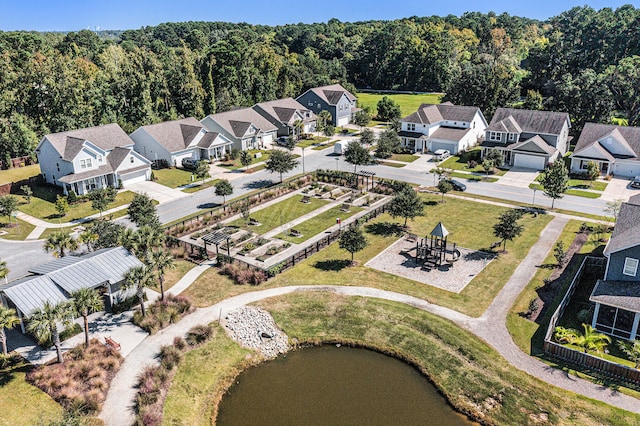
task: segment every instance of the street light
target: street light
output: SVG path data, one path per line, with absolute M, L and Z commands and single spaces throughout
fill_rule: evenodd
M 532 207 L 535 207 L 535 197 L 537 189 L 535 188 L 533 188 L 533 198 Z
M 305 173 L 305 165 L 304 156 L 305 148 L 303 145 L 302 150 L 302 160 L 303 176 Z

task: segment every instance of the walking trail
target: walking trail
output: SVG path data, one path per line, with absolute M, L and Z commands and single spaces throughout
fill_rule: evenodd
M 129 354 L 112 383 L 100 416 L 106 425 L 132 424 L 134 417 L 133 407 L 136 393 L 136 378 L 145 367 L 157 363 L 156 356 L 162 346 L 172 344 L 174 337 L 183 336 L 187 330 L 194 326 L 215 321 L 236 308 L 264 299 L 300 291 L 326 291 L 348 296 L 359 296 L 377 298 L 403 303 L 450 320 L 484 340 L 515 367 L 548 383 L 629 411 L 640 413 L 640 401 L 611 389 L 573 376 L 545 364 L 521 351 L 513 341 L 506 327 L 506 315 L 517 297 L 529 282 L 532 270 L 543 262 L 555 241 L 569 219 L 561 216 L 556 216 L 543 231 L 539 240 L 532 247 L 528 255 L 519 265 L 511 277 L 482 316 L 477 318 L 403 294 L 368 287 L 350 286 L 290 286 L 246 293 L 227 299 L 207 308 L 201 308 L 160 332 L 147 338 Z M 193 269 L 168 292 L 177 294 L 187 288 L 210 265 L 203 265 Z

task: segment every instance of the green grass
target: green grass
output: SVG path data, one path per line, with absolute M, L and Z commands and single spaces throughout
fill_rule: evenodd
M 164 168 L 166 169 L 153 170 L 154 175 L 156 183 L 172 188 L 175 188 L 191 183 L 193 175 L 191 171 L 186 170 L 178 168 Z
M 269 150 L 249 150 L 251 157 L 252 161 L 249 165 L 249 167 L 254 164 L 267 161 L 269 159 L 271 151 Z M 224 162 L 220 164 L 220 166 L 230 170 L 236 170 L 245 168 L 240 161 L 240 155 L 236 159 L 229 162 Z M 261 153 L 261 158 L 255 158 L 255 154 Z
M 455 155 L 451 156 L 444 161 L 440 163 L 440 167 L 456 170 L 472 171 L 476 169 L 469 169 L 467 163 L 472 160 L 480 163 L 481 147 L 475 147 L 470 150 L 463 153 L 459 155 Z M 480 171 L 484 171 L 480 165 Z
M 390 158 L 389 157 L 390 160 L 399 161 L 403 162 L 410 163 L 420 158 L 419 156 L 411 154 L 392 154 Z
M 67 222 L 80 219 L 99 213 L 99 211 L 92 209 L 90 201 L 82 202 L 69 206 L 69 212 L 63 217 L 58 217 L 55 207 L 56 195 L 61 194 L 56 188 L 48 187 L 34 187 L 30 205 L 26 203 L 21 195 L 19 198 L 21 203 L 18 207 L 20 211 L 35 217 L 52 223 Z M 107 210 L 124 205 L 129 204 L 136 193 L 129 191 L 125 191 L 118 194 L 115 201 L 107 206 Z
M 568 189 L 564 194 L 570 195 L 593 199 L 599 198 L 602 194 L 596 192 L 592 192 L 573 189 Z M 542 185 L 533 183 L 529 185 L 529 189 L 534 189 L 543 191 L 544 189 Z
M 168 269 L 165 271 L 164 278 L 164 290 L 167 291 L 177 283 L 187 272 L 195 267 L 195 265 L 188 261 L 180 259 L 176 259 L 174 262 L 174 268 Z M 159 284 L 151 288 L 159 292 L 160 290 Z
M 196 185 L 188 188 L 182 189 L 182 192 L 188 193 L 192 193 L 215 186 L 220 180 L 221 179 L 212 179 L 214 180 L 205 181 L 204 185 L 202 182 L 203 181 L 193 182 L 197 184 Z
M 607 182 L 596 180 L 597 181 L 592 181 L 581 179 L 569 179 L 568 184 L 569 187 L 575 189 L 588 189 L 596 191 L 605 191 L 608 184 Z M 543 174 L 539 174 L 535 179 L 539 182 L 543 178 Z
M 306 148 L 314 145 L 328 141 L 330 138 L 326 137 L 316 136 L 311 139 L 307 139 L 299 141 L 296 145 L 297 146 L 302 148 L 302 147 Z
M 303 195 L 296 195 L 265 208 L 251 213 L 250 217 L 260 222 L 260 226 L 249 226 L 243 218 L 238 219 L 230 223 L 230 225 L 239 227 L 250 230 L 259 234 L 263 234 L 285 224 L 290 221 L 313 211 L 325 205 L 329 201 L 313 197 L 309 198 L 309 203 L 301 203 Z
M 16 183 L 37 176 L 41 173 L 39 164 L 35 164 L 28 166 L 8 169 L 6 170 L 0 170 L 0 185 L 11 182 Z
M 384 160 L 379 162 L 380 165 L 388 166 L 390 167 L 401 168 L 406 166 L 406 164 L 400 163 L 391 162 L 385 161 Z
M 44 239 L 48 238 L 51 234 L 53 234 L 57 232 L 62 232 L 66 234 L 73 232 L 73 228 L 74 228 L 79 225 L 74 225 L 72 226 L 64 227 L 60 228 L 56 227 L 46 228 L 43 232 L 39 237 L 39 239 Z M 81 224 L 86 228 L 87 228 L 88 223 Z
M 320 145 L 316 146 L 311 149 L 315 150 L 323 150 L 327 148 L 331 147 L 339 140 L 332 140 L 332 141 L 324 143 Z
M 0 239 L 13 240 L 17 241 L 21 241 L 25 240 L 30 233 L 35 229 L 35 226 L 16 218 L 11 218 L 11 223 L 13 224 L 18 223 L 18 226 L 8 227 L 6 226 L 10 223 L 8 217 L 3 215 L 0 219 L 0 230 L 8 232 L 7 234 L 0 235 Z
M 295 237 L 283 234 L 282 233 L 276 236 L 277 238 L 297 244 L 303 242 L 336 224 L 336 218 L 341 218 L 343 221 L 357 213 L 363 210 L 362 208 L 356 207 L 351 207 L 349 212 L 342 212 L 339 205 L 326 211 L 310 219 L 292 227 L 294 229 L 303 234 L 299 237 Z
M 358 100 L 357 102 L 359 107 L 364 108 L 368 107 L 374 117 L 377 113 L 377 104 L 385 95 L 399 104 L 401 111 L 401 116 L 404 117 L 416 112 L 419 106 L 424 103 L 433 104 L 440 104 L 442 95 L 438 94 L 386 94 L 364 93 L 358 93 L 357 96 Z
M 466 179 L 470 181 L 479 181 L 491 183 L 497 182 L 500 179 L 492 177 L 487 177 L 483 175 L 472 174 L 460 172 L 452 172 L 448 175 L 453 178 Z

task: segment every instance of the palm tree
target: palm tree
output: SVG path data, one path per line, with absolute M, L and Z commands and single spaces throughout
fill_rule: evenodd
M 144 289 L 153 285 L 154 281 L 154 275 L 152 269 L 145 265 L 131 268 L 125 275 L 123 288 L 127 289 L 131 288 L 135 288 L 137 297 L 138 297 L 143 318 L 146 314 L 144 303 Z
M 0 259 L 0 279 L 4 278 L 5 279 L 5 283 L 7 283 L 9 270 L 5 261 L 1 261 Z
M 577 332 L 569 338 L 570 343 L 574 344 L 584 349 L 584 352 L 594 351 L 599 353 L 603 352 L 604 348 L 611 342 L 611 338 L 603 333 L 600 333 L 590 325 L 582 323 L 584 333 L 581 334 Z
M 8 352 L 7 347 L 7 339 L 5 329 L 10 329 L 17 325 L 20 321 L 16 314 L 16 310 L 0 305 L 0 341 L 2 344 L 2 350 L 4 355 L 7 355 Z
M 161 246 L 163 242 L 164 236 L 160 230 L 151 226 L 145 225 L 134 231 L 130 229 L 126 229 L 121 235 L 119 243 L 133 253 L 141 258 L 147 258 L 146 254 L 152 250 Z
M 45 252 L 53 252 L 55 257 L 64 257 L 66 254 L 65 250 L 70 250 L 72 251 L 78 249 L 78 242 L 69 234 L 65 233 L 61 231 L 57 231 L 49 235 L 45 242 L 44 247 Z
M 170 269 L 175 267 L 174 259 L 166 250 L 162 250 L 153 251 L 149 257 L 148 261 L 151 268 L 155 269 L 160 284 L 161 294 L 161 300 L 164 300 L 164 273 L 166 269 Z
M 303 121 L 298 119 L 299 120 L 295 120 L 293 124 L 293 128 L 295 137 L 296 140 L 300 140 L 300 138 L 304 124 Z
M 85 348 L 88 348 L 89 344 L 89 331 L 88 316 L 90 313 L 97 312 L 103 309 L 104 303 L 102 297 L 95 289 L 89 288 L 83 288 L 75 292 L 71 293 L 72 301 L 73 306 L 77 314 L 82 316 L 84 320 L 85 342 Z
M 28 328 L 29 332 L 33 333 L 40 342 L 46 341 L 52 338 L 57 351 L 57 359 L 59 363 L 63 363 L 60 337 L 57 323 L 62 322 L 65 327 L 72 323 L 73 315 L 73 306 L 68 302 L 64 302 L 53 305 L 47 300 L 41 309 L 35 312 L 29 319 L 29 323 Z
M 95 242 L 99 239 L 99 235 L 89 230 L 86 230 L 79 235 L 78 240 L 81 244 L 85 244 L 89 252 L 91 252 L 94 250 L 94 246 Z

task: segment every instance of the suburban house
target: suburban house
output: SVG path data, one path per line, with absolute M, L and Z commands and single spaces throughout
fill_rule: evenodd
M 39 161 L 42 175 L 46 182 L 62 187 L 65 194 L 73 190 L 79 196 L 92 190 L 109 186 L 118 187 L 121 182 L 124 187 L 128 185 L 149 179 L 151 174 L 150 163 L 147 159 L 133 150 L 134 143 L 117 123 L 45 135 L 35 150 Z
M 260 149 L 272 144 L 276 137 L 278 129 L 276 125 L 272 123 L 252 108 L 243 108 L 226 112 L 209 115 L 200 121 L 203 126 L 209 131 L 218 133 L 222 135 L 232 142 L 232 147 L 241 150 Z
M 577 172 L 586 170 L 588 162 L 595 162 L 603 174 L 629 177 L 640 176 L 640 127 L 632 127 L 590 123 L 586 123 L 571 157 L 571 170 Z
M 399 133 L 403 146 L 414 152 L 434 152 L 440 149 L 448 150 L 452 154 L 467 150 L 478 143 L 484 135 L 487 123 L 480 109 L 476 107 L 455 105 L 449 102 L 441 104 L 422 104 L 415 113 L 401 119 L 401 129 Z
M 484 141 L 481 145 L 483 158 L 490 150 L 499 150 L 503 155 L 505 164 L 517 167 L 541 170 L 545 169 L 548 164 L 565 155 L 568 150 L 570 120 L 568 114 L 562 112 L 536 111 L 520 109 L 498 108 L 486 130 Z
M 591 326 L 602 332 L 622 338 L 631 340 L 636 339 L 640 320 L 640 194 L 630 198 L 628 202 L 622 204 L 619 212 L 614 231 L 604 251 L 607 260 L 607 264 L 604 278 L 597 281 L 589 300 L 595 303 L 595 309 Z
M 89 288 L 96 289 L 102 293 L 105 301 L 105 309 L 110 310 L 114 303 L 134 294 L 136 291 L 122 291 L 121 286 L 125 275 L 131 268 L 144 265 L 124 247 L 114 247 L 100 250 L 80 256 L 65 256 L 34 268 L 28 271 L 32 274 L 12 281 L 5 285 L 0 286 L 0 299 L 3 304 L 15 309 L 21 322 L 22 333 L 25 332 L 25 321 L 35 312 L 43 307 L 46 301 L 54 305 L 70 300 L 72 293 L 83 288 Z
M 225 136 L 217 132 L 209 132 L 196 118 L 190 117 L 183 119 L 159 123 L 140 127 L 130 135 L 135 144 L 133 149 L 151 161 L 164 161 L 170 166 L 181 166 L 182 159 L 189 158 L 196 160 L 219 160 L 231 149 L 232 142 Z
M 300 104 L 318 114 L 324 110 L 328 111 L 331 115 L 335 126 L 343 126 L 349 123 L 353 117 L 354 113 L 359 110 L 356 106 L 357 98 L 338 83 L 333 85 L 311 88 L 296 98 Z
M 299 133 L 309 133 L 315 131 L 316 125 L 316 117 L 312 110 L 306 108 L 292 98 L 286 98 L 277 100 L 255 104 L 252 108 L 270 122 L 278 128 L 277 132 L 277 136 L 287 136 L 296 134 L 296 123 L 300 125 Z

